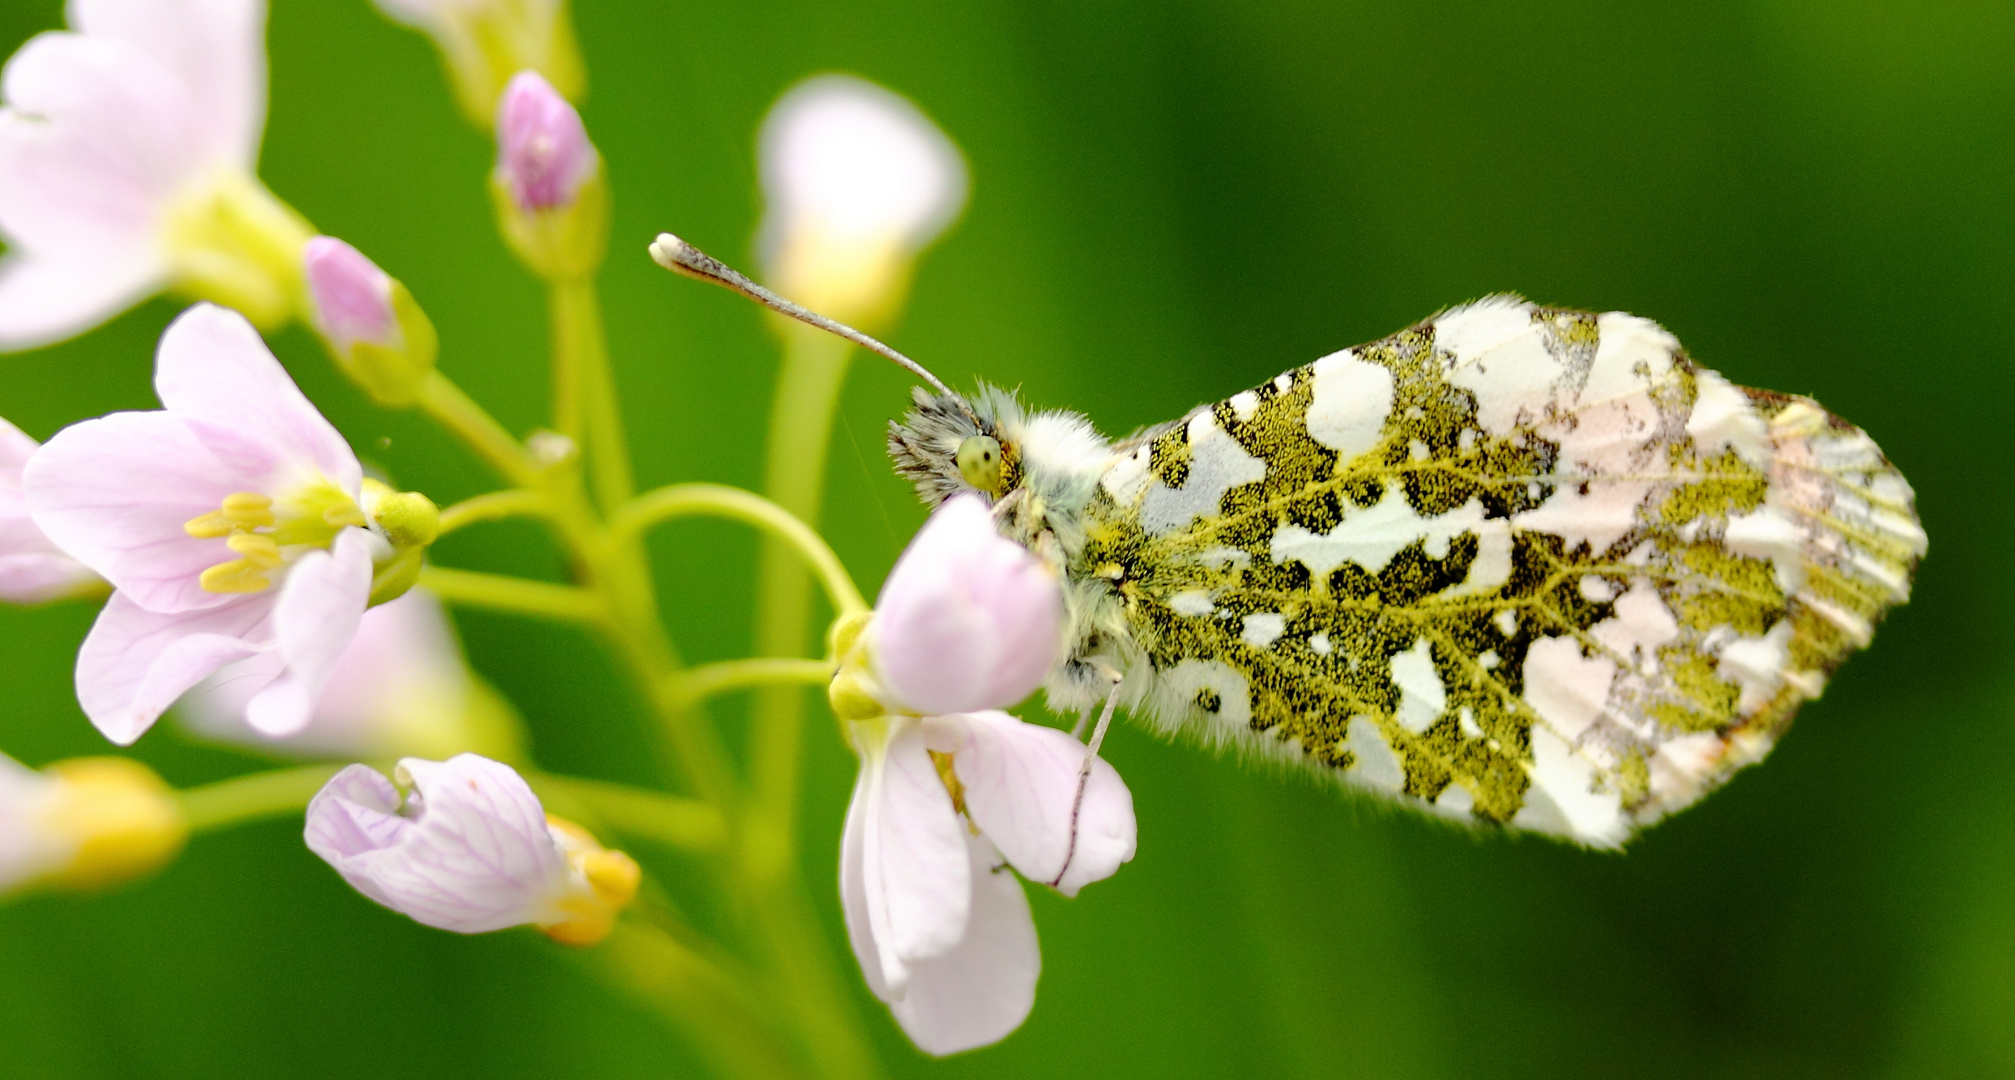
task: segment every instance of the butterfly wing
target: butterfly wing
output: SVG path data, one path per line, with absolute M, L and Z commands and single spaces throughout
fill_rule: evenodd
M 1329 356 L 1136 440 L 1107 471 L 1091 508 L 1080 571 L 1105 582 L 1117 599 L 1137 662 L 1124 664 L 1139 708 L 1158 723 L 1307 765 L 1438 812 L 1558 834 L 1592 846 L 1613 846 L 1761 757 L 1890 606 L 1903 602 L 1925 542 L 1908 485 L 1865 434 L 1806 399 L 1740 388 L 1692 362 L 1663 328 L 1630 314 L 1567 312 L 1500 296 L 1457 309 L 1386 339 Z

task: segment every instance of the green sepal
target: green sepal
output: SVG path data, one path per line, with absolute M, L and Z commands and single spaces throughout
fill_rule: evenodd
M 581 185 L 572 204 L 552 209 L 529 211 L 519 206 L 501 176 L 493 173 L 490 185 L 500 231 L 513 251 L 536 275 L 551 281 L 586 277 L 599 268 L 606 254 L 609 229 L 610 199 L 608 188 L 598 158 L 594 174 Z
M 418 582 L 422 568 L 426 549 L 422 547 L 412 547 L 396 551 L 392 558 L 376 567 L 368 603 L 370 608 L 401 597 Z
M 390 300 L 399 331 L 399 344 L 390 346 L 361 341 L 353 343 L 346 352 L 331 346 L 340 369 L 378 404 L 389 407 L 408 407 L 417 403 L 428 376 L 433 372 L 439 348 L 438 332 L 402 283 L 392 280 Z

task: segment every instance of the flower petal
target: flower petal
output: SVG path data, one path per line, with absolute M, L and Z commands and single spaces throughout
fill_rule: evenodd
M 958 216 L 967 195 L 967 175 L 962 155 L 937 126 L 907 99 L 855 76 L 830 75 L 811 78 L 790 89 L 770 110 L 760 133 L 762 182 L 774 221 L 765 222 L 766 250 L 781 232 L 808 222 L 850 240 L 896 237 L 913 249 L 926 245 Z
M 1054 574 L 1021 546 L 997 534 L 991 514 L 979 496 L 955 496 L 940 506 L 897 561 L 877 600 L 872 640 L 877 674 L 901 707 L 917 714 L 936 715 L 1012 705 L 1033 691 L 1054 664 L 1061 644 L 1062 592 Z
M 112 595 L 77 654 L 76 683 L 80 704 L 95 726 L 113 742 L 127 746 L 139 738 L 177 697 L 222 667 L 261 651 L 271 640 L 271 599 L 257 595 L 235 598 L 233 602 L 205 611 L 163 614 L 142 609 L 122 592 Z
M 166 271 L 149 249 L 96 253 L 74 250 L 64 252 L 69 261 L 20 254 L 0 258 L 0 351 L 18 351 L 65 340 L 105 322 L 162 288 Z M 4 154 L 0 154 L 0 168 L 4 168 Z M 0 128 L 4 128 L 5 117 L 0 115 Z
M 244 718 L 251 695 L 277 676 L 285 664 L 277 651 L 232 664 L 186 695 L 177 704 L 178 717 L 188 729 L 204 737 L 312 758 L 391 759 L 410 754 L 446 756 L 476 744 L 470 718 L 475 691 L 445 613 L 433 595 L 417 588 L 397 599 L 369 609 L 360 618 L 357 632 L 314 701 L 312 720 L 304 730 L 277 742 L 253 729 Z
M 1022 885 L 1005 866 L 986 837 L 967 836 L 973 891 L 970 925 L 959 945 L 947 954 L 915 964 L 907 996 L 890 1006 L 892 1013 L 918 1048 L 939 1057 L 997 1042 L 1018 1028 L 1032 1008 L 1042 962 L 1036 932 Z
M 971 886 L 962 838 L 963 827 L 924 744 L 921 725 L 899 721 L 883 752 L 863 755 L 872 772 L 867 792 L 863 851 L 864 881 L 872 933 L 879 951 L 883 973 L 893 994 L 902 995 L 910 962 L 946 953 L 963 935 L 968 914 Z
M 211 304 L 197 304 L 177 318 L 163 334 L 157 356 L 155 387 L 163 405 L 186 421 L 209 448 L 247 469 L 256 464 L 252 448 L 263 445 L 293 466 L 309 468 L 354 496 L 361 481 L 361 468 L 346 441 L 307 400 L 249 322 L 240 314 Z
M 112 582 L 131 602 L 150 610 L 166 612 L 216 607 L 231 598 L 203 590 L 198 579 L 205 568 L 235 558 L 222 540 L 190 538 L 183 525 L 192 518 L 216 510 L 225 496 L 243 488 L 178 418 L 165 414 L 128 412 L 82 422 L 60 431 L 32 458 L 23 474 L 23 489 L 35 524 L 59 547 Z
M 95 38 L 127 41 L 141 47 L 180 79 L 192 98 L 206 138 L 205 153 L 249 171 L 255 164 L 265 117 L 266 81 L 265 32 L 266 10 L 262 0 L 70 0 L 69 19 L 72 27 Z
M 472 754 L 463 754 L 441 763 L 407 758 L 399 766 L 418 791 L 407 810 L 410 828 L 372 832 L 370 815 L 349 811 L 359 824 L 355 830 L 332 824 L 323 835 L 332 837 L 315 850 L 367 896 L 426 925 L 461 933 L 481 933 L 516 925 L 550 921 L 559 916 L 552 903 L 570 884 L 567 861 L 549 832 L 541 804 L 517 774 L 507 766 Z M 360 838 L 378 845 L 358 851 Z
M 873 769 L 863 761 L 848 808 L 842 835 L 840 863 L 840 887 L 843 912 L 850 944 L 871 992 L 880 1000 L 891 1001 L 893 996 L 883 972 L 870 914 L 865 875 L 865 835 Z
M 968 815 L 1023 875 L 1073 896 L 1085 884 L 1108 877 L 1135 853 L 1136 829 L 1130 793 L 1110 764 L 1096 759 L 1073 829 L 1072 815 L 1086 747 L 1064 731 L 1023 722 L 998 711 L 928 719 L 924 724 L 933 749 L 952 753 Z
M 304 838 L 308 848 L 333 866 L 356 889 L 383 906 L 394 906 L 372 876 L 359 872 L 349 863 L 352 857 L 394 845 L 415 826 L 397 813 L 401 800 L 396 788 L 376 769 L 358 763 L 342 770 L 315 795 L 307 808 Z
M 29 252 L 53 254 L 76 251 L 101 253 L 153 247 L 165 202 L 201 169 L 190 146 L 195 107 L 185 88 L 144 50 L 132 44 L 57 32 L 36 36 L 7 62 L 3 85 L 8 104 L 0 128 L 0 229 Z
M 279 652 L 287 664 L 286 673 L 248 701 L 245 717 L 254 729 L 271 737 L 284 737 L 299 732 L 312 720 L 314 703 L 349 643 L 354 639 L 369 598 L 372 576 L 370 535 L 354 527 L 339 534 L 331 552 L 310 552 L 289 570 L 275 605 L 273 619 Z

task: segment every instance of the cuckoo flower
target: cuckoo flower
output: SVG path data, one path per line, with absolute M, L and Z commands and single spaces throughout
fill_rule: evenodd
M 38 773 L 0 754 L 0 893 L 29 886 L 88 889 L 115 884 L 148 874 L 170 861 L 180 850 L 189 832 L 179 804 L 166 784 L 146 766 L 124 758 L 85 758 L 59 762 Z
M 997 534 L 983 499 L 968 494 L 948 500 L 936 510 L 894 567 L 880 594 L 869 634 L 876 672 L 888 703 L 900 711 L 926 715 L 1012 706 L 1038 687 L 1055 662 L 1062 643 L 1062 592 L 1056 576 L 1019 545 Z
M 966 496 L 942 505 L 897 562 L 866 628 L 843 627 L 836 648 L 845 659 L 832 696 L 862 761 L 841 844 L 841 886 L 851 943 L 869 984 L 921 1049 L 944 1055 L 999 1040 L 1020 1024 L 1031 1007 L 1041 959 L 1026 899 L 1007 867 L 1073 897 L 1083 885 L 1109 876 L 1135 853 L 1135 824 L 1130 794 L 1114 769 L 1070 735 L 992 710 L 1020 701 L 1042 681 L 1060 650 L 1063 596 L 1053 573 L 1021 547 L 999 536 L 983 502 Z
M 396 776 L 406 795 L 369 766 L 353 765 L 334 777 L 308 805 L 305 843 L 369 899 L 426 925 L 460 933 L 481 933 L 529 923 L 564 944 L 589 945 L 603 938 L 635 893 L 640 877 L 637 865 L 623 852 L 605 850 L 579 826 L 548 815 L 521 777 L 509 767 L 473 754 L 461 754 L 442 763 L 409 758 L 400 761 Z
M 1086 748 L 1067 733 L 989 711 L 927 718 L 891 717 L 851 725 L 862 765 L 846 820 L 841 856 L 841 890 L 850 940 L 869 985 L 921 1049 L 940 1056 L 998 1041 L 1018 1027 L 1032 1006 L 1041 957 L 1027 901 L 1007 867 L 1073 897 L 1083 885 L 1108 877 L 1135 854 L 1135 822 L 1130 793 L 1112 766 L 1096 758 L 1081 801 L 1077 797 Z
M 184 725 L 200 735 L 296 757 L 389 760 L 408 755 L 440 759 L 468 749 L 508 757 L 516 752 L 516 719 L 503 701 L 468 670 L 442 607 L 431 594 L 419 589 L 364 612 L 356 634 L 334 666 L 306 727 L 278 740 L 256 729 L 247 719 L 247 708 L 258 687 L 270 681 L 280 658 L 267 653 L 225 667 L 183 697 L 176 710 Z
M 30 459 L 23 482 L 34 523 L 62 549 L 106 578 L 116 588 L 80 651 L 76 675 L 80 702 L 100 731 L 121 745 L 133 742 L 183 692 L 225 665 L 262 654 L 274 661 L 247 706 L 247 717 L 260 730 L 279 735 L 301 729 L 310 719 L 313 701 L 354 632 L 371 592 L 374 556 L 390 549 L 381 537 L 367 530 L 360 465 L 344 440 L 302 395 L 244 317 L 214 306 L 200 304 L 179 317 L 162 336 L 154 381 L 163 411 L 116 413 L 65 428 Z
M 388 17 L 424 31 L 436 40 L 465 114 L 477 125 L 486 127 L 493 121 L 497 100 L 508 80 L 523 70 L 538 71 L 569 98 L 580 98 L 586 80 L 564 0 L 377 0 L 377 5 Z
M 963 158 L 954 144 L 911 102 L 870 82 L 849 76 L 826 74 L 792 87 L 771 109 L 760 134 L 760 172 L 768 206 L 758 239 L 768 283 L 784 295 L 833 317 L 871 327 L 889 319 L 901 305 L 913 258 L 955 220 L 964 205 L 968 182 Z
M 235 306 L 264 325 L 279 323 L 293 311 L 306 225 L 263 187 L 254 175 L 265 111 L 264 4 L 259 0 L 71 0 L 70 31 L 44 33 L 23 46 L 6 64 L 0 122 L 0 230 L 12 250 L 0 262 L 0 349 L 18 349 L 63 339 L 88 329 L 153 293 L 169 288 Z
M 21 488 L 22 470 L 39 445 L 5 420 L 0 420 L 0 601 L 19 604 L 34 604 L 101 588 L 103 582 L 87 567 L 66 555 L 35 526 L 29 514 Z

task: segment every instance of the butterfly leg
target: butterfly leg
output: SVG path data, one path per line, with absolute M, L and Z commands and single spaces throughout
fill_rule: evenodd
M 1112 687 L 1106 699 L 1080 769 L 1071 812 L 1069 840 L 1066 856 L 1056 878 L 1049 883 L 1053 888 L 1060 883 L 1074 858 L 1081 812 L 1091 773 L 1100 747 L 1114 713 L 1122 684 L 1118 673 L 1111 673 Z M 1080 732 L 1091 712 L 1087 710 L 1077 726 Z

